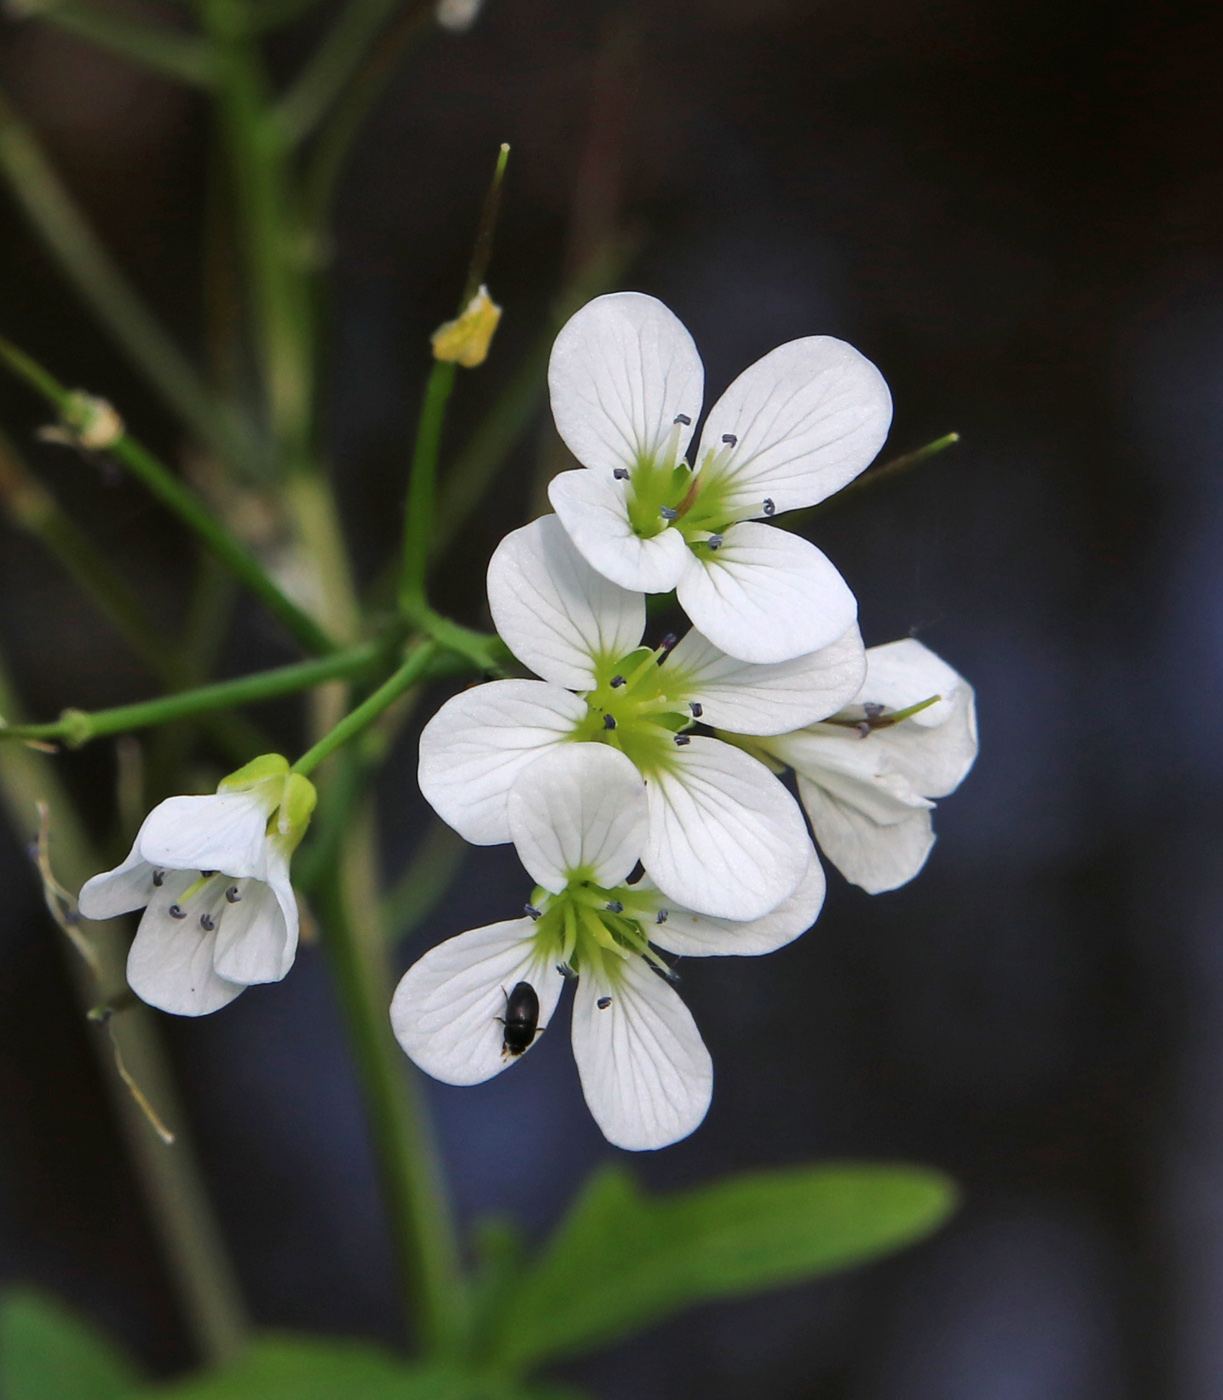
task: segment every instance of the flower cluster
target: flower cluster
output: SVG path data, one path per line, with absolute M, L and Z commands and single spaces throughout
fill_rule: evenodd
M 702 403 L 703 369 L 690 335 L 659 301 L 633 293 L 600 297 L 571 318 L 555 342 L 548 375 L 556 426 L 582 466 L 559 474 L 548 491 L 555 511 L 505 536 L 488 565 L 488 601 L 498 633 L 533 677 L 488 681 L 446 701 L 420 739 L 419 786 L 438 814 L 473 844 L 513 843 L 534 885 L 522 917 L 468 931 L 433 948 L 406 973 L 393 997 L 391 1024 L 404 1051 L 427 1072 L 453 1085 L 483 1082 L 520 1058 L 552 1021 L 566 980 L 577 980 L 571 1039 L 586 1099 L 608 1140 L 630 1150 L 658 1148 L 691 1133 L 710 1105 L 713 1066 L 664 956 L 759 955 L 789 943 L 813 923 L 824 901 L 825 877 L 813 840 L 848 879 L 872 893 L 894 888 L 918 873 L 934 842 L 930 810 L 965 777 L 978 751 L 973 691 L 952 668 L 912 638 L 865 650 L 853 595 L 830 561 L 809 542 L 766 521 L 836 492 L 872 461 L 890 427 L 891 399 L 879 371 L 848 344 L 823 336 L 783 344 L 740 375 L 710 411 L 696 452 L 685 458 Z M 145 1001 L 183 1015 L 216 1011 L 251 984 L 283 978 L 294 958 L 299 924 L 288 864 L 314 809 L 314 787 L 274 754 L 225 779 L 214 797 L 172 797 L 148 816 L 125 863 L 82 889 L 81 912 L 93 919 L 145 908 L 128 963 L 129 983 Z M 675 590 L 691 629 L 647 644 L 647 594 Z M 801 806 L 780 778 L 793 768 Z
M 409 970 L 396 993 L 391 1019 L 403 1049 L 425 1070 L 450 1084 L 480 1083 L 515 1061 L 552 1019 L 566 977 L 578 977 L 571 1036 L 587 1102 L 607 1138 L 626 1149 L 657 1148 L 690 1133 L 706 1113 L 713 1081 L 709 1057 L 660 955 L 761 954 L 791 941 L 813 922 L 824 900 L 824 876 L 800 809 L 778 775 L 791 767 L 817 843 L 848 879 L 875 893 L 902 884 L 918 872 L 934 841 L 929 811 L 969 770 L 977 748 L 972 688 L 915 639 L 864 650 L 850 588 L 813 544 L 764 522 L 836 492 L 872 461 L 890 426 L 891 400 L 880 372 L 848 344 L 823 336 L 782 345 L 742 374 L 711 410 L 691 464 L 684 457 L 702 401 L 703 368 L 688 332 L 656 299 L 621 293 L 588 303 L 559 333 L 548 378 L 557 428 L 582 465 L 551 482 L 552 514 L 506 536 L 489 563 L 487 599 L 498 632 L 536 679 L 501 679 L 465 691 L 444 704 L 421 734 L 419 780 L 424 795 L 447 822 L 474 844 L 513 843 L 537 885 L 523 918 L 467 932 L 436 947 Z M 674 590 L 693 627 L 644 646 L 647 593 Z

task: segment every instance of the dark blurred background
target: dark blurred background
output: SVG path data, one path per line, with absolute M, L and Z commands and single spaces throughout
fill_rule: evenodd
M 710 1118 L 690 1140 L 632 1165 L 656 1189 L 734 1169 L 849 1155 L 937 1163 L 964 1183 L 964 1209 L 933 1243 L 843 1279 L 691 1314 L 568 1371 L 606 1400 L 757 1396 L 817 1400 L 1203 1400 L 1223 1394 L 1223 483 L 1223 11 L 1098 0 L 658 0 L 652 4 L 491 0 L 469 35 L 434 37 L 406 66 L 369 125 L 337 206 L 329 434 L 350 537 L 367 579 L 391 556 L 430 331 L 451 313 L 496 143 L 515 148 L 490 283 L 506 317 L 488 366 L 461 379 L 451 450 L 539 338 L 564 271 L 612 232 L 633 250 L 619 284 L 660 295 L 691 328 L 705 358 L 710 400 L 750 361 L 784 339 L 820 331 L 846 337 L 882 366 L 898 406 L 889 453 L 959 429 L 961 447 L 824 515 L 812 532 L 857 590 L 868 645 L 915 633 L 977 686 L 983 747 L 975 772 L 935 816 L 940 839 L 925 873 L 907 889 L 872 899 L 834 875 L 816 929 L 774 957 L 686 964 L 682 989 L 713 1051 L 718 1079 Z M 395 1339 L 393 1274 L 355 1087 L 321 951 L 307 947 L 287 980 L 198 1023 L 165 1021 L 214 1195 L 258 1322 Z M 37 1281 L 84 1308 L 166 1373 L 191 1360 L 20 839 L 4 835 L 0 869 L 0 1277 Z M 124 265 L 183 338 L 194 337 L 206 113 L 194 99 L 35 22 L 0 27 L 0 73 Z M 429 1087 L 462 1219 L 511 1210 L 541 1233 L 608 1148 L 589 1119 L 563 1032 L 511 1073 L 475 1090 Z M 0 635 L 28 708 L 40 716 L 149 694 L 152 681 L 33 543 L 0 523 Z M 0 327 L 73 382 L 111 396 L 138 432 L 173 453 L 174 430 L 51 268 L 7 199 L 0 231 Z M 31 438 L 41 410 L 5 382 L 0 419 L 172 629 L 185 591 L 182 538 L 142 492 Z M 496 539 L 530 513 L 539 462 L 555 456 L 543 411 L 439 575 L 440 603 L 481 623 L 484 564 Z M 509 847 L 471 852 L 456 890 L 400 955 L 519 907 L 524 881 Z M 425 824 L 408 735 L 383 785 L 388 870 L 401 868 Z M 110 812 L 114 752 L 102 743 L 63 762 L 102 831 Z M 234 672 L 290 655 L 270 622 L 240 614 L 225 659 Z M 324 15 L 277 45 L 287 75 Z M 266 717 L 291 747 L 298 722 L 288 706 Z

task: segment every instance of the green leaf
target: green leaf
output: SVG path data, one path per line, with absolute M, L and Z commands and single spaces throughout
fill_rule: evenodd
M 504 1309 L 491 1350 L 494 1363 L 516 1370 L 598 1346 L 701 1301 L 756 1292 L 851 1267 L 921 1239 L 946 1220 L 957 1200 L 953 1183 L 934 1171 L 908 1166 L 841 1164 L 753 1173 L 665 1197 L 644 1196 L 628 1172 L 615 1166 L 598 1173 L 588 1184 L 535 1266 L 524 1272 Z
M 237 1363 L 224 1369 L 206 1372 L 163 1386 L 141 1391 L 130 1400 L 581 1400 L 577 1391 L 514 1384 L 475 1375 L 456 1367 L 410 1365 L 378 1346 L 363 1341 L 282 1334 L 260 1337 Z M 76 1400 L 76 1396 L 61 1392 L 54 1400 Z
M 0 1301 L 0 1394 L 7 1400 L 115 1400 L 130 1395 L 140 1380 L 135 1367 L 102 1333 L 55 1300 L 34 1290 L 20 1288 L 8 1290 Z

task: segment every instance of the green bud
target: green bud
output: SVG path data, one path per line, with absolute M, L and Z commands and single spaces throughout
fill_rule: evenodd
M 285 758 L 278 754 L 266 754 L 256 758 L 223 779 L 218 785 L 217 792 L 238 792 L 249 791 L 272 778 L 283 778 L 288 774 L 290 766 Z

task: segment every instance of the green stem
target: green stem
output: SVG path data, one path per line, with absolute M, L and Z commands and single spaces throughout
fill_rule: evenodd
M 206 88 L 211 81 L 212 71 L 208 45 L 199 38 L 161 24 L 145 23 L 82 0 L 19 0 L 14 8 L 31 17 L 45 20 L 92 43 L 174 80 Z
M 169 469 L 126 432 L 105 450 L 125 464 L 166 507 L 176 514 L 285 627 L 306 650 L 322 654 L 336 649 L 336 645 L 323 629 L 284 594 L 246 547 L 229 530 Z M 61 413 L 70 406 L 73 396 L 56 378 L 15 346 L 0 337 L 0 360 L 40 393 Z
M 951 432 L 909 453 L 900 455 L 866 471 L 833 496 L 814 506 L 790 513 L 777 523 L 788 529 L 793 529 L 852 498 L 858 493 L 872 488 L 881 481 L 903 473 L 961 441 L 959 432 Z
M 111 1018 L 113 1040 L 99 1027 L 91 1037 L 124 1139 L 168 1265 L 170 1279 L 203 1359 L 214 1366 L 232 1361 L 242 1351 L 247 1327 L 241 1296 L 189 1142 L 165 1051 L 152 1013 L 137 1002 Z M 49 759 L 21 745 L 0 745 L 0 796 L 20 840 L 39 828 L 37 804 L 44 801 L 49 809 L 52 856 L 58 878 L 74 889 L 102 866 Z M 131 936 L 120 919 L 88 924 L 88 935 L 98 968 L 98 980 L 80 958 L 69 953 L 81 1013 L 125 987 L 124 965 Z M 121 1076 L 115 1053 L 121 1054 L 123 1067 L 176 1135 L 169 1148 L 157 1138 Z M 0 712 L 16 715 L 16 703 L 0 663 Z
M 424 643 L 413 650 L 398 670 L 363 702 L 348 714 L 292 765 L 292 771 L 308 775 L 335 751 L 352 740 L 389 707 L 403 692 L 426 677 L 438 650 L 433 643 Z
M 343 90 L 350 84 L 375 36 L 394 10 L 400 0 L 350 0 L 330 32 L 314 51 L 304 70 L 278 105 L 278 117 L 287 140 L 297 145 L 311 133 Z
M 352 650 L 140 702 L 97 711 L 66 710 L 58 721 L 34 724 L 0 725 L 0 739 L 62 742 L 75 748 L 99 737 L 162 724 L 236 706 L 262 701 L 304 690 L 330 680 L 355 677 L 375 667 L 383 653 L 383 643 L 371 643 Z
M 193 366 L 166 334 L 110 259 L 33 137 L 5 96 L 0 92 L 0 166 L 25 213 L 70 280 L 149 382 L 198 438 L 224 459 L 248 464 L 254 457 L 254 445 L 230 411 L 211 397 Z
M 382 922 L 388 943 L 397 942 L 413 932 L 441 901 L 458 873 L 468 849 L 467 844 L 445 823 L 435 817 L 401 877 L 382 900 Z
M 408 614 L 424 605 L 426 578 L 433 526 L 437 464 L 447 405 L 453 386 L 457 367 L 455 363 L 435 361 L 432 366 L 425 391 L 410 474 L 404 530 L 404 554 L 399 594 L 401 609 Z

